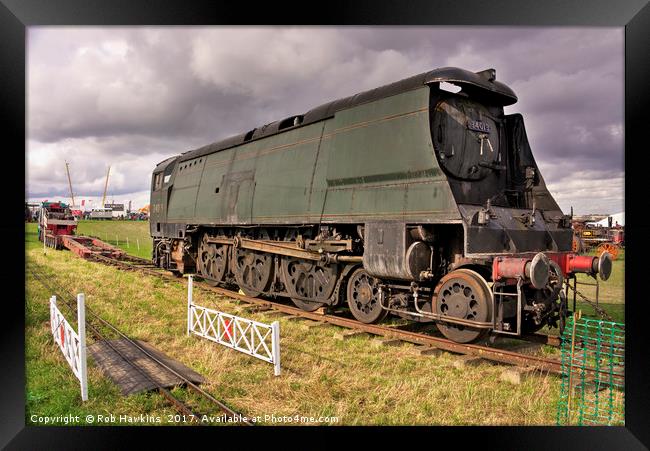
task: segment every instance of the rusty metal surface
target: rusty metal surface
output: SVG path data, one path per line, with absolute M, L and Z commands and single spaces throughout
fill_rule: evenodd
M 255 240 L 239 237 L 235 238 L 211 237 L 206 240 L 207 243 L 224 245 L 232 245 L 238 248 L 251 250 L 315 261 L 322 261 L 328 258 L 333 262 L 362 262 L 362 256 L 340 256 L 336 254 L 327 254 L 331 251 L 335 252 L 351 250 L 351 240 L 331 241 L 326 241 L 320 242 L 313 240 L 307 240 L 305 245 L 315 248 L 322 242 L 323 252 L 319 252 L 315 250 L 307 250 L 287 242 L 267 240 Z M 337 249 L 336 244 L 341 244 Z
M 287 243 L 267 241 L 253 240 L 239 237 L 235 239 L 211 238 L 207 240 L 210 243 L 227 244 L 231 244 L 243 249 L 255 250 L 272 254 L 276 254 L 317 261 L 322 260 L 322 254 L 301 249 Z
M 117 258 L 123 258 L 126 254 L 124 251 L 114 246 L 108 244 L 98 239 L 93 237 L 70 235 L 61 235 L 60 238 L 62 245 L 84 259 L 93 254 L 99 254 L 110 257 Z
M 127 395 L 157 389 L 161 387 L 169 388 L 184 384 L 184 380 L 167 370 L 125 339 L 97 341 L 88 347 L 88 352 L 102 372 L 119 386 L 122 394 Z M 204 383 L 205 379 L 198 373 L 154 348 L 145 342 L 138 340 L 134 340 L 138 345 L 188 380 L 194 383 Z

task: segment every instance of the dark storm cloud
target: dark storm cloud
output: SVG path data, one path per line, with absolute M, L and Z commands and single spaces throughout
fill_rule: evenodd
M 164 158 L 293 114 L 303 113 L 319 104 L 442 66 L 457 66 L 476 71 L 494 67 L 498 79 L 512 86 L 521 101 L 506 111 L 523 113 L 531 145 L 547 183 L 565 211 L 571 202 L 578 208 L 592 208 L 588 193 L 604 184 L 611 187 L 605 208 L 622 210 L 623 144 L 623 29 L 589 28 L 383 27 L 335 27 L 301 28 L 262 27 L 170 28 L 83 28 L 30 28 L 28 34 L 28 196 L 67 195 L 63 160 L 71 161 L 75 191 L 96 195 L 102 191 L 107 165 L 112 164 L 110 185 L 117 194 L 146 193 L 152 166 Z

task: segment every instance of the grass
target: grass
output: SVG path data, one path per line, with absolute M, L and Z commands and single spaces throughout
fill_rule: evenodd
M 63 356 L 53 341 L 49 327 L 49 312 L 47 301 L 53 293 L 46 292 L 43 286 L 27 274 L 26 333 L 26 424 L 43 425 L 44 418 L 49 418 L 55 424 L 62 425 L 67 424 L 65 418 L 56 419 L 56 417 L 79 416 L 80 422 L 74 421 L 68 424 L 86 424 L 85 417 L 90 414 L 97 416 L 111 413 L 117 416 L 156 412 L 161 415 L 171 414 L 175 413 L 158 394 L 145 393 L 123 398 L 117 386 L 103 376 L 99 370 L 90 363 L 88 372 L 89 388 L 89 400 L 85 403 L 81 403 L 79 382 L 74 376 Z M 27 250 L 28 254 L 38 254 L 43 262 L 61 259 L 63 251 L 47 250 L 47 255 L 43 255 L 41 248 Z M 63 309 L 64 314 L 69 313 Z
M 140 257 L 150 259 L 152 254 L 152 240 L 149 231 L 149 221 L 105 220 L 82 220 L 78 222 L 77 235 L 93 236 L 118 247 L 126 251 L 130 254 Z
M 553 425 L 556 418 L 556 404 L 559 394 L 559 377 L 538 373 L 516 387 L 498 380 L 504 367 L 487 363 L 461 370 L 454 368 L 454 355 L 420 356 L 414 345 L 380 348 L 373 344 L 372 337 L 363 335 L 340 342 L 332 337 L 342 329 L 330 325 L 307 329 L 298 322 L 280 318 L 281 332 L 282 376 L 274 377 L 271 365 L 208 341 L 186 335 L 186 286 L 180 283 L 123 271 L 80 259 L 69 252 L 48 249 L 45 256 L 32 228 L 28 224 L 26 248 L 27 266 L 34 264 L 47 269 L 51 282 L 67 287 L 70 293 L 85 292 L 88 307 L 132 337 L 144 340 L 202 374 L 207 381 L 203 388 L 242 414 L 260 417 L 262 424 L 273 425 L 272 417 L 336 417 L 339 425 L 379 424 L 476 425 Z M 38 424 L 30 416 L 80 415 L 82 425 L 86 415 L 114 414 L 116 420 L 108 424 L 120 424 L 119 415 L 157 415 L 166 425 L 167 415 L 176 414 L 157 393 L 123 397 L 116 386 L 101 374 L 91 361 L 89 365 L 89 402 L 81 403 L 78 383 L 51 338 L 47 301 L 51 295 L 28 272 L 26 308 L 26 424 Z M 194 303 L 267 323 L 275 320 L 269 312 L 243 313 L 237 301 L 196 289 L 194 293 Z M 85 224 L 95 230 L 120 222 L 114 221 L 99 224 Z M 185 388 L 173 390 L 185 396 Z
M 625 302 L 625 285 L 624 281 L 625 267 L 625 251 L 621 250 L 617 258 L 613 263 L 612 273 L 610 277 L 607 281 L 599 281 L 599 307 L 606 311 L 616 322 L 625 322 L 624 308 Z M 596 295 L 596 286 L 582 285 L 583 283 L 594 284 L 595 280 L 590 276 L 583 274 L 577 274 L 578 284 L 577 289 L 591 301 L 595 303 Z M 587 303 L 580 301 L 580 297 L 577 296 L 576 309 L 581 309 L 586 317 L 595 318 L 600 318 L 594 308 Z M 569 293 L 570 308 L 572 308 L 572 294 L 571 289 Z M 598 256 L 597 251 L 593 250 L 589 255 Z

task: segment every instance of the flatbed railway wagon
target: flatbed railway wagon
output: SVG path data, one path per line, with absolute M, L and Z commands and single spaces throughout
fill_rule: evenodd
M 195 272 L 214 285 L 238 285 L 247 295 L 287 297 L 305 311 L 325 306 L 347 305 L 355 318 L 366 323 L 378 322 L 389 313 L 417 321 L 435 322 L 445 336 L 460 343 L 478 340 L 490 332 L 515 336 L 535 331 L 546 325 L 561 327 L 568 311 L 562 282 L 579 271 L 606 279 L 612 269 L 610 256 L 589 257 L 572 254 L 571 218 L 563 213 L 547 189 L 528 142 L 521 114 L 504 114 L 504 107 L 518 101 L 511 88 L 496 80 L 496 70 L 490 69 L 475 73 L 448 66 L 323 105 L 206 146 L 181 153 L 158 164 L 152 172 L 150 230 L 153 241 L 153 262 L 178 274 Z M 446 89 L 448 82 L 461 89 L 456 93 Z
M 99 238 L 76 235 L 77 225 L 77 221 L 70 208 L 67 204 L 60 202 L 46 202 L 41 203 L 38 230 L 39 241 L 44 241 L 44 245 L 56 249 L 68 249 L 83 258 L 99 255 L 112 258 L 123 258 L 126 253 L 120 249 L 103 242 Z
M 39 216 L 38 233 L 39 241 L 44 241 L 47 246 L 59 249 L 63 247 L 61 236 L 74 235 L 77 227 L 77 222 L 69 206 L 62 202 L 49 202 L 45 201 L 41 205 Z

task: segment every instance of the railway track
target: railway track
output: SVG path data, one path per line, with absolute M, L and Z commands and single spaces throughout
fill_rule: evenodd
M 365 324 L 355 320 L 337 315 L 308 312 L 298 308 L 265 299 L 250 297 L 222 287 L 214 287 L 204 282 L 194 281 L 194 286 L 204 290 L 239 300 L 243 302 L 261 307 L 278 311 L 288 315 L 323 322 L 388 338 L 398 339 L 404 342 L 427 346 L 458 354 L 476 356 L 489 361 L 524 367 L 530 367 L 555 374 L 561 374 L 562 364 L 560 360 L 520 353 L 515 351 L 477 344 L 463 344 L 454 342 L 445 338 L 430 335 L 376 324 Z M 167 271 L 159 269 L 150 263 L 146 267 L 144 264 L 136 266 L 122 260 L 118 260 L 99 255 L 93 255 L 90 259 L 130 271 L 138 271 L 151 275 L 187 284 L 186 278 L 180 278 Z M 527 341 L 554 346 L 559 346 L 559 338 L 539 334 L 535 334 L 523 338 Z
M 221 411 L 231 419 L 239 419 L 238 423 L 246 425 L 253 425 L 247 421 L 244 421 L 241 414 L 233 410 L 223 403 L 154 356 L 110 322 L 102 318 L 86 306 L 87 319 L 86 326 L 96 340 L 104 341 L 115 353 L 130 364 L 146 378 L 156 386 L 156 390 L 181 414 L 186 415 L 198 422 L 201 414 L 185 401 L 179 399 L 169 390 L 161 385 L 133 363 L 133 358 L 126 355 L 109 340 L 108 335 L 118 336 L 140 351 L 144 356 L 166 371 L 177 377 L 191 390 L 201 398 Z M 35 280 L 42 284 L 48 291 L 57 296 L 57 300 L 63 305 L 76 317 L 76 302 L 73 296 L 60 286 L 50 280 L 46 282 L 46 277 L 41 273 L 34 263 L 30 263 L 28 266 Z

